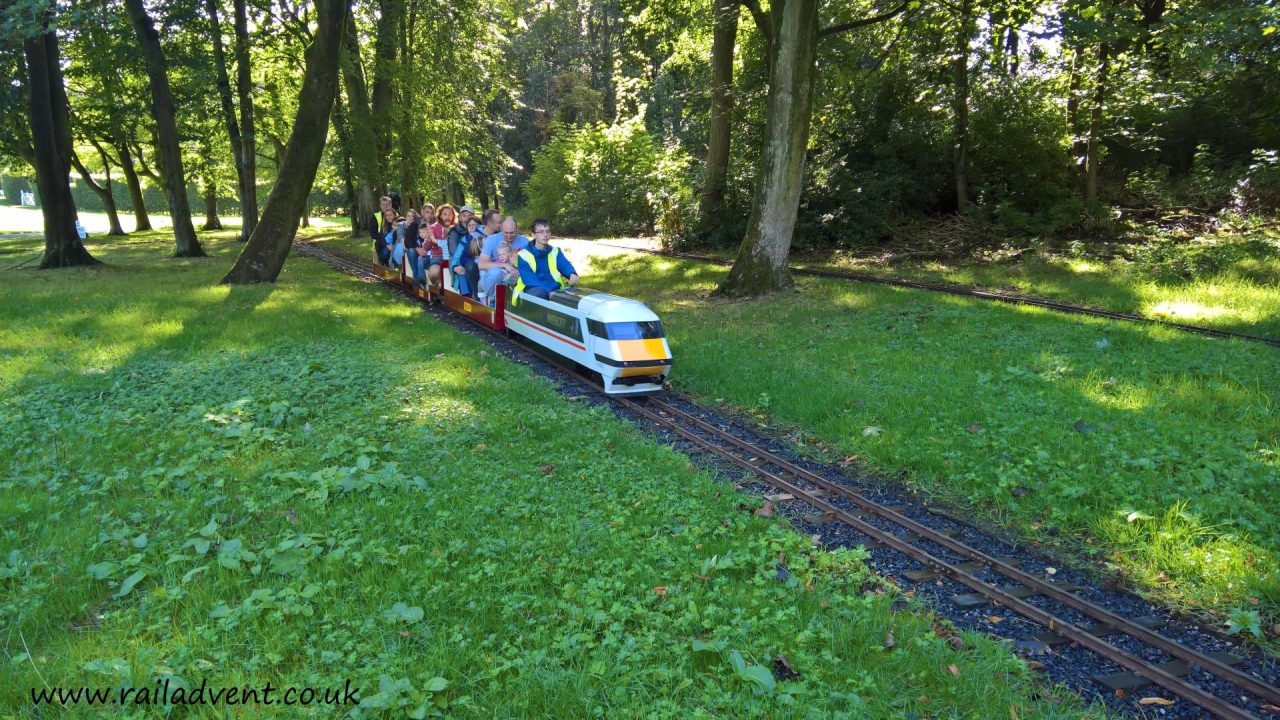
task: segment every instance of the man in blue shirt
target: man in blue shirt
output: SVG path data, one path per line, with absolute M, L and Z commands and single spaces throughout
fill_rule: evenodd
M 560 251 L 549 244 L 550 234 L 549 220 L 538 219 L 533 222 L 534 243 L 517 253 L 518 283 L 514 291 L 517 296 L 522 292 L 544 299 L 549 297 L 550 292 L 573 286 L 580 279 L 574 267 Z
M 508 216 L 501 222 L 501 231 L 487 236 L 484 241 L 480 255 L 477 259 L 477 266 L 480 272 L 480 288 L 487 288 L 500 281 L 504 274 L 510 273 L 518 277 L 518 272 L 512 262 L 501 263 L 496 260 L 498 246 L 504 241 L 510 244 L 514 254 L 529 246 L 528 238 L 517 233 L 517 224 L 513 216 Z

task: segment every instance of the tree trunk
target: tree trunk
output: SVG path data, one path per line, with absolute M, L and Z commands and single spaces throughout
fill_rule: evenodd
M 121 142 L 114 146 L 121 159 L 121 167 L 126 179 L 126 183 L 130 196 L 133 213 L 135 217 L 135 232 L 153 230 L 145 204 L 145 200 L 138 175 L 134 166 L 132 154 L 126 142 Z
M 372 115 L 374 119 L 373 130 L 376 142 L 375 149 L 379 180 L 385 180 L 389 173 L 389 163 L 392 147 L 392 133 L 391 110 L 393 99 L 393 78 L 396 72 L 397 46 L 397 23 L 403 12 L 403 0 L 379 0 L 380 14 L 376 25 L 374 77 L 372 95 Z M 381 192 L 382 186 L 376 186 Z
M 716 290 L 718 294 L 730 296 L 757 295 L 791 287 L 792 280 L 786 263 L 799 207 L 813 100 L 814 68 L 818 28 L 818 0 L 788 0 L 774 15 L 776 31 L 775 50 L 768 96 L 764 143 L 759 175 L 746 235 L 728 275 Z
M 205 222 L 201 230 L 222 230 L 223 226 L 218 215 L 217 194 L 216 184 L 210 180 L 205 186 L 203 196 L 205 207 Z
M 1066 104 L 1067 120 L 1071 138 L 1071 145 L 1070 152 L 1071 156 L 1072 176 L 1076 190 L 1080 191 L 1083 186 L 1083 162 L 1085 147 L 1082 138 L 1079 119 L 1079 97 L 1081 90 L 1080 50 L 1076 47 L 1072 52 L 1068 83 L 1068 95 Z
M 598 34 L 599 44 L 599 58 L 597 64 L 600 75 L 600 83 L 599 88 L 602 94 L 604 121 L 611 124 L 617 119 L 617 92 L 614 74 L 614 55 L 613 18 L 611 14 L 615 9 L 612 0 L 606 0 L 599 3 L 601 17 Z
M 478 216 L 489 207 L 489 181 L 487 175 L 483 174 L 477 174 L 475 185 L 479 202 L 476 215 Z
M 378 207 L 375 201 L 379 163 L 375 157 L 377 144 L 374 133 L 374 126 L 353 17 L 347 24 L 344 35 L 345 49 L 341 56 L 342 73 L 347 99 L 348 118 L 350 129 L 350 156 L 353 162 L 360 232 L 366 232 L 372 218 L 376 217 Z
M 1099 45 L 1099 63 L 1095 79 L 1085 159 L 1084 199 L 1088 202 L 1096 202 L 1098 195 L 1098 181 L 1100 158 L 1100 138 L 1103 113 L 1107 95 L 1110 49 L 1106 42 Z
M 108 235 L 113 236 L 122 236 L 126 234 L 121 226 L 116 205 L 112 193 L 109 171 L 109 165 L 106 166 L 106 182 L 105 187 L 95 181 L 72 149 L 71 158 L 72 164 L 88 187 L 99 196 L 109 220 L 110 228 Z
M 247 10 L 245 0 L 234 0 L 235 55 L 237 70 L 237 92 L 240 114 L 242 150 L 241 148 L 243 174 L 239 175 L 242 223 L 242 236 L 246 241 L 256 227 L 258 219 L 258 210 L 256 176 L 256 135 L 255 110 L 252 93 L 253 87 L 251 72 L 249 39 L 247 25 Z
M 99 262 L 88 253 L 76 230 L 77 214 L 70 188 L 69 174 L 73 150 L 68 113 L 69 106 L 61 71 L 61 60 L 55 31 L 48 29 L 53 17 L 50 11 L 42 19 L 42 33 L 24 40 L 23 47 L 27 73 L 28 112 L 33 144 L 37 185 L 44 224 L 45 250 L 39 268 L 51 268 L 95 264 Z
M 310 221 L 311 203 L 310 196 L 308 196 L 304 206 L 303 214 L 301 220 L 301 227 L 310 227 Z
M 955 40 L 953 67 L 954 93 L 953 106 L 954 111 L 953 162 L 956 208 L 957 212 L 963 212 L 969 202 L 967 170 L 968 129 L 969 109 L 969 86 L 968 69 L 972 0 L 963 0 Z
M 342 175 L 349 218 L 351 225 L 353 237 L 362 236 L 366 233 L 368 229 L 362 229 L 360 210 L 357 198 L 353 176 L 353 167 L 352 158 L 353 152 L 346 111 L 341 93 L 336 93 L 334 107 L 331 116 L 331 123 L 337 136 L 342 160 Z
M 309 196 L 324 147 L 339 74 L 339 59 L 349 14 L 349 0 L 317 0 L 316 28 L 313 41 L 306 54 L 307 62 L 299 97 L 303 99 L 300 103 L 278 178 L 265 204 L 260 222 L 233 267 L 221 281 L 230 284 L 246 284 L 275 281 L 284 265 Z
M 168 81 L 166 64 L 159 37 L 143 5 L 143 0 L 125 0 L 125 4 L 136 34 L 148 74 L 152 97 L 151 110 L 156 126 L 160 166 L 175 236 L 177 257 L 205 257 L 192 223 L 175 117 L 175 104 Z
M 738 0 L 717 0 L 715 14 L 712 51 L 712 90 L 707 156 L 699 207 L 699 234 L 705 239 L 714 235 L 721 225 L 726 179 L 730 155 L 731 133 L 731 119 L 733 107 L 733 67 L 739 12 Z
M 1008 72 L 1012 77 L 1018 74 L 1020 62 L 1019 57 L 1019 45 L 1020 39 L 1019 26 L 1015 25 L 1010 27 L 1007 32 L 1005 47 L 1008 59 Z
M 235 112 L 223 44 L 221 26 L 218 15 L 218 0 L 205 0 L 205 7 L 211 26 L 213 61 L 224 126 L 228 133 L 238 180 L 239 198 L 243 213 L 246 204 L 243 160 L 244 156 L 239 124 Z M 249 235 L 247 222 L 242 222 L 240 241 L 246 241 Z M 208 198 L 206 191 L 206 223 L 202 229 L 210 229 Z M 213 217 L 216 217 L 216 198 Z M 222 228 L 219 220 L 218 229 Z

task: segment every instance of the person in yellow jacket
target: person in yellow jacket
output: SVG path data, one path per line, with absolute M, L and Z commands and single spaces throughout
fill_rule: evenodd
M 522 292 L 544 299 L 549 297 L 550 292 L 575 285 L 579 278 L 574 267 L 559 249 L 550 245 L 550 226 L 548 220 L 539 218 L 533 222 L 534 242 L 517 253 L 518 282 L 514 290 L 514 299 L 518 299 Z

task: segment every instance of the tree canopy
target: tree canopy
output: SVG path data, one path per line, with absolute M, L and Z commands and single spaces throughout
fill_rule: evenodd
M 282 174 L 301 114 L 323 111 L 326 121 L 313 181 L 293 193 L 304 199 L 286 215 L 320 212 L 349 216 L 354 232 L 367 228 L 380 196 L 393 193 L 406 209 L 429 200 L 546 214 L 574 233 L 659 232 L 670 244 L 707 243 L 739 247 L 737 266 L 722 291 L 747 295 L 787 286 L 784 263 L 792 247 L 873 247 L 907 223 L 959 214 L 1017 233 L 1087 239 L 1105 234 L 1114 217 L 1137 208 L 1184 207 L 1206 212 L 1276 212 L 1280 190 L 1280 7 L 1260 0 L 1106 0 L 1102 2 L 1015 0 L 580 0 L 564 3 L 523 1 L 357 0 L 350 4 L 335 53 L 318 53 L 320 6 L 287 0 L 18 0 L 2 11 L 0 60 L 16 79 L 0 91 L 0 168 L 7 177 L 36 179 L 43 206 L 74 218 L 75 207 L 118 215 L 132 212 L 136 228 L 150 227 L 149 212 L 188 214 L 188 197 L 205 207 L 207 228 L 223 213 L 244 216 L 243 240 L 249 240 L 272 187 L 306 180 Z M 41 37 L 44 48 L 57 50 L 60 90 L 47 95 L 67 116 L 67 156 L 43 151 L 30 99 L 46 97 L 31 81 L 28 44 Z M 333 72 L 337 84 L 330 111 L 303 88 L 306 76 Z M 177 254 L 199 254 L 199 239 L 179 220 Z M 48 181 L 71 184 L 88 187 L 68 203 Z

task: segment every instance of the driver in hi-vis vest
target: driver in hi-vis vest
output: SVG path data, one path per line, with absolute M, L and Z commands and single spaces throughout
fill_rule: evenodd
M 550 292 L 574 285 L 580 279 L 573 266 L 558 248 L 549 245 L 550 231 L 549 220 L 539 219 L 533 222 L 534 242 L 517 253 L 518 282 L 514 288 L 513 303 L 517 302 L 521 292 L 545 299 L 549 297 Z

